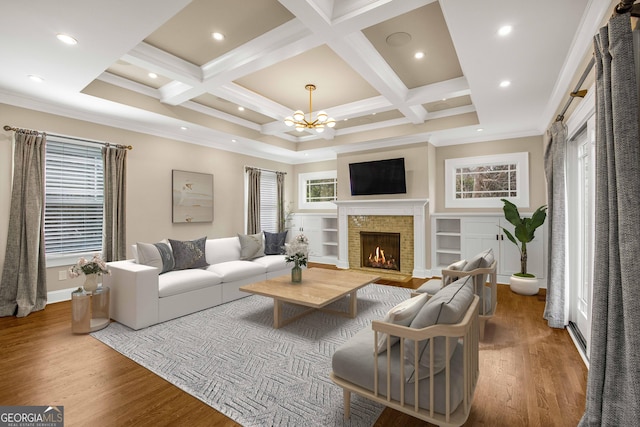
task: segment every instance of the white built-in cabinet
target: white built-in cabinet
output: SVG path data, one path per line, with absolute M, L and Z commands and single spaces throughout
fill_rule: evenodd
M 505 228 L 513 233 L 513 226 L 500 215 L 448 215 L 434 214 L 432 218 L 432 266 L 431 271 L 433 275 L 440 275 L 442 269 L 451 263 L 461 259 L 469 259 L 480 252 L 492 248 L 498 262 L 497 267 L 498 279 L 499 283 L 508 283 L 510 275 L 520 271 L 520 253 L 518 249 L 506 236 L 501 227 Z M 541 287 L 546 287 L 546 268 L 547 262 L 546 223 L 536 230 L 535 239 L 527 245 L 528 260 L 527 267 L 528 272 L 534 274 L 540 281 Z
M 296 213 L 292 215 L 287 240 L 290 241 L 299 234 L 303 234 L 309 239 L 309 260 L 313 262 L 332 264 L 336 265 L 338 256 L 338 220 L 336 214 L 328 214 Z

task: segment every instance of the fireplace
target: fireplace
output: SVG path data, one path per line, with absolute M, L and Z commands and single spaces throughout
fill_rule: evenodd
M 361 257 L 361 267 L 378 268 L 388 270 L 393 270 L 400 271 L 400 250 L 401 246 L 400 241 L 400 233 L 376 232 L 368 232 L 360 231 Z
M 427 242 L 426 235 L 428 199 L 386 199 L 382 200 L 347 200 L 334 202 L 338 207 L 338 262 L 336 266 L 341 269 L 360 268 L 361 256 L 360 231 L 391 232 L 401 232 L 401 251 L 402 263 L 400 273 L 410 275 L 417 278 L 426 278 L 431 277 L 430 270 L 426 268 L 427 254 Z

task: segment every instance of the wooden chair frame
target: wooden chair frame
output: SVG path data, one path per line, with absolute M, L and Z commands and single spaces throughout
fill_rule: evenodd
M 386 375 L 386 397 L 379 393 L 378 353 L 374 357 L 374 390 L 369 390 L 331 374 L 332 381 L 343 388 L 344 396 L 344 415 L 347 420 L 350 416 L 350 407 L 351 393 L 355 393 L 425 421 L 441 426 L 461 426 L 468 418 L 479 374 L 479 316 L 479 298 L 476 294 L 463 319 L 458 324 L 439 324 L 420 329 L 416 329 L 380 321 L 373 321 L 374 339 L 372 350 L 376 348 L 379 334 L 388 334 L 387 345 L 387 354 L 391 354 L 391 336 L 400 337 L 400 356 L 401 360 L 400 377 L 400 400 L 391 400 L 391 359 L 387 358 Z M 418 379 L 412 384 L 415 388 L 415 401 L 412 405 L 405 402 L 404 387 L 409 386 L 404 375 L 405 364 L 404 353 L 404 339 L 415 340 L 413 365 L 417 379 L 419 370 L 419 341 L 432 340 L 436 337 L 446 337 L 446 365 L 444 369 L 446 387 L 444 391 L 434 390 L 434 362 L 433 345 L 430 345 L 430 376 L 422 380 Z M 463 341 L 463 400 L 453 411 L 451 407 L 450 396 L 451 373 L 449 347 L 448 343 L 451 339 Z M 419 407 L 419 381 L 429 381 L 430 405 L 428 410 Z M 444 414 L 436 413 L 434 409 L 434 396 L 435 392 L 445 392 L 446 410 Z

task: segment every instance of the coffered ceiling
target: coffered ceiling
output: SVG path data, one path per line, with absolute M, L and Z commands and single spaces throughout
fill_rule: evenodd
M 0 29 L 0 49 L 5 63 L 0 69 L 0 102 L 223 149 L 293 163 L 332 159 L 339 153 L 429 141 L 437 146 L 542 134 L 567 96 L 572 77 L 591 48 L 591 39 L 610 4 L 594 0 L 538 0 L 534 2 L 498 0 L 142 0 L 66 0 L 62 2 L 35 0 L 27 2 L 4 2 L 3 15 L 8 18 Z M 338 125 L 319 134 L 312 130 L 300 133 L 284 125 L 283 119 L 297 109 L 309 114 L 308 82 L 314 84 L 312 111 L 325 110 Z M 58 42 L 56 34 L 69 34 L 79 42 L 71 47 Z M 501 37 L 497 31 L 507 24 L 513 28 L 510 34 Z M 28 79 L 29 74 L 43 78 L 39 84 Z M 220 42 L 211 36 L 216 31 L 225 37 Z M 499 87 L 504 79 L 512 83 L 507 87 Z M 419 51 L 425 55 L 419 60 L 413 56 Z

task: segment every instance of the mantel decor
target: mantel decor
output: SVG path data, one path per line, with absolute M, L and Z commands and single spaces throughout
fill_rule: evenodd
M 211 174 L 173 170 L 172 175 L 172 219 L 173 223 L 182 223 L 213 222 L 213 175 Z

